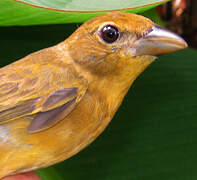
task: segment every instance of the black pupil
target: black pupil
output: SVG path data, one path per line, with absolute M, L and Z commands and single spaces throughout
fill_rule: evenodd
M 112 43 L 116 41 L 117 40 L 119 36 L 119 32 L 117 28 L 111 25 L 108 25 L 104 27 L 101 32 L 101 36 L 104 41 L 108 43 Z

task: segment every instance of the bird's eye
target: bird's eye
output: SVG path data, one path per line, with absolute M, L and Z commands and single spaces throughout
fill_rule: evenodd
M 103 40 L 108 43 L 112 43 L 116 41 L 118 38 L 120 34 L 120 33 L 117 27 L 111 25 L 108 25 L 104 26 L 101 30 L 100 35 Z

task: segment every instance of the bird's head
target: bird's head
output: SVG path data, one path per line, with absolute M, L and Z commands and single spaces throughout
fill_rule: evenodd
M 182 49 L 188 46 L 187 45 L 186 42 L 180 37 L 175 34 L 164 29 L 145 17 L 138 15 L 127 13 L 113 13 L 105 15 L 94 18 L 80 26 L 66 41 L 68 45 L 70 55 L 74 61 L 82 67 L 91 71 L 92 73 L 101 75 L 112 74 L 117 74 L 121 73 L 127 69 L 127 71 L 136 71 L 138 75 L 141 72 L 154 60 L 156 55 L 167 53 Z

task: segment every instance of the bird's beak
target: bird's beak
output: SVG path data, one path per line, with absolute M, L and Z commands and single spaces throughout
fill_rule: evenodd
M 135 42 L 137 43 L 132 47 L 131 51 L 134 56 L 145 55 L 151 55 L 153 56 L 167 53 L 172 52 L 186 48 L 188 46 L 186 42 L 179 36 L 161 27 L 154 25 L 153 26 L 148 32 Z

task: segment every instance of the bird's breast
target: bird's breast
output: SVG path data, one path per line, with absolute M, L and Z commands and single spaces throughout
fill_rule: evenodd
M 0 125 L 0 178 L 6 175 L 18 173 L 40 168 L 45 167 L 50 165 L 64 160 L 72 156 L 77 153 L 84 148 L 94 140 L 103 131 L 110 121 L 114 112 L 112 112 L 111 106 L 107 99 L 99 93 L 88 91 L 86 94 L 73 111 L 63 120 L 59 123 L 53 127 L 41 132 L 32 134 L 27 134 L 27 128 L 32 118 L 33 117 L 28 117 L 20 118 L 16 120 L 8 122 L 4 124 Z

